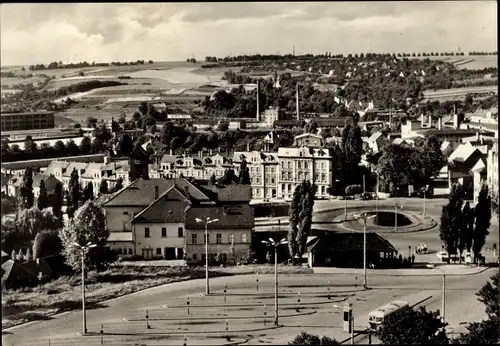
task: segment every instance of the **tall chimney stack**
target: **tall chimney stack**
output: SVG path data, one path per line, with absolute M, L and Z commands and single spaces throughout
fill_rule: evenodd
M 299 105 L 299 85 L 297 82 L 296 87 L 296 112 L 297 120 L 300 120 Z
M 257 82 L 257 103 L 256 118 L 257 122 L 260 122 L 260 111 L 259 100 L 260 88 L 260 84 L 258 80 Z

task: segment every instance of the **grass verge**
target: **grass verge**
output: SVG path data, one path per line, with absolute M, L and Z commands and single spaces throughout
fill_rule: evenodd
M 48 319 L 51 315 L 75 309 L 81 309 L 81 278 L 79 274 L 71 277 L 64 277 L 36 287 L 28 287 L 17 289 L 3 289 L 2 294 L 2 329 L 11 327 L 32 321 Z M 204 267 L 167 267 L 136 266 L 132 267 L 114 267 L 102 273 L 89 272 L 86 282 L 86 302 L 89 309 L 100 302 L 153 287 L 170 283 L 201 278 L 205 276 Z M 244 266 L 214 268 L 210 270 L 211 277 L 255 274 L 253 273 L 268 274 L 274 273 L 274 266 L 268 265 L 250 265 Z M 290 266 L 280 266 L 280 274 L 301 274 L 312 273 L 312 269 Z

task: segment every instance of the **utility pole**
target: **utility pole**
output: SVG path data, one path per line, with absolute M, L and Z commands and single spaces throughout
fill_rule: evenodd
M 367 288 L 367 265 L 366 261 L 367 247 L 366 234 L 367 228 L 366 226 L 367 220 L 375 217 L 375 215 L 370 215 L 366 213 L 362 213 L 360 214 L 356 214 L 353 216 L 357 219 L 363 219 L 364 224 L 363 233 L 363 286 L 366 290 Z
M 271 238 L 269 238 L 269 241 L 263 240 L 262 243 L 269 245 L 273 247 L 274 247 L 275 255 L 275 289 L 274 291 L 275 295 L 274 300 L 275 298 L 275 306 L 274 310 L 275 314 L 275 320 L 274 322 L 275 326 L 278 326 L 278 314 L 279 316 L 278 307 L 278 261 L 277 252 L 278 246 L 283 244 L 287 244 L 288 242 L 285 238 L 280 241 L 281 242 L 276 242 Z

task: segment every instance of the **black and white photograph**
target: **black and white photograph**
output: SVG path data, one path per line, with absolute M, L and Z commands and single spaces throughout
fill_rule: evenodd
M 497 1 L 418 1 L 202 2 L 0 3 L 1 179 L 1 285 L 2 346 L 329 345 L 500 344 L 498 114 Z

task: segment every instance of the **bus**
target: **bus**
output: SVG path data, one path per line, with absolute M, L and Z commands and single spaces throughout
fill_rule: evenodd
M 368 318 L 369 325 L 372 330 L 377 330 L 389 316 L 410 306 L 407 301 L 393 301 L 376 309 L 369 313 Z

